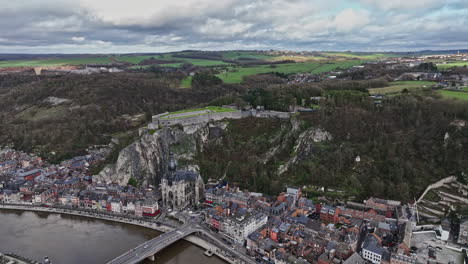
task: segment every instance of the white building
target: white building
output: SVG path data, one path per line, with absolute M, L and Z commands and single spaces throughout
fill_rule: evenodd
M 143 202 L 142 211 L 143 211 L 143 215 L 150 216 L 154 216 L 154 215 L 158 210 L 159 209 L 157 200 L 152 199 L 148 199 Z
M 384 250 L 384 249 L 379 243 L 378 239 L 371 234 L 368 234 L 365 239 L 362 246 L 362 257 L 367 260 L 375 264 L 380 264 L 383 256 Z
M 221 226 L 221 230 L 223 234 L 237 242 L 241 244 L 245 242 L 249 234 L 250 234 L 267 223 L 268 218 L 264 213 L 259 213 L 255 215 L 242 216 L 238 217 L 225 217 L 222 222 Z
M 116 199 L 112 199 L 111 202 L 111 208 L 112 212 L 117 213 L 121 213 L 122 211 L 122 204 L 120 200 Z

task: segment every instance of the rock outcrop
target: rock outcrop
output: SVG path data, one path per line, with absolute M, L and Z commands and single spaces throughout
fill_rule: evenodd
M 315 151 L 319 143 L 326 141 L 332 140 L 332 137 L 330 133 L 319 128 L 311 128 L 306 130 L 300 134 L 298 138 L 294 147 L 293 156 L 285 164 L 281 165 L 278 169 L 278 174 L 282 174 L 288 170 L 290 166 L 297 163 L 302 160 L 311 156 Z
M 218 137 L 222 135 L 222 131 L 226 128 L 226 124 L 222 122 L 210 124 L 203 126 L 189 126 L 181 128 L 176 126 L 163 128 L 152 133 L 148 131 L 142 132 L 140 139 L 125 148 L 120 152 L 116 163 L 105 167 L 99 174 L 94 177 L 96 181 L 107 182 L 114 182 L 125 185 L 130 178 L 134 178 L 143 184 L 158 184 L 163 176 L 166 172 L 167 168 L 169 154 L 173 153 L 179 162 L 179 167 L 189 170 L 198 170 L 198 165 L 192 162 L 195 153 L 203 148 L 203 144 L 210 139 Z
M 218 144 L 223 144 L 223 137 L 236 136 L 233 131 L 228 131 L 230 122 L 241 122 L 243 121 L 221 121 L 185 126 L 171 126 L 156 130 L 141 129 L 140 134 L 141 138 L 121 151 L 116 163 L 106 167 L 95 177 L 95 181 L 108 182 L 114 182 L 125 185 L 130 178 L 134 178 L 143 185 L 152 184 L 158 184 L 166 172 L 169 154 L 174 154 L 178 163 L 178 168 L 195 171 L 201 170 L 197 154 L 203 152 L 205 148 Z M 280 175 L 285 173 L 291 166 L 311 157 L 316 153 L 323 142 L 332 140 L 331 134 L 319 128 L 309 128 L 303 131 L 296 120 L 292 120 L 273 136 L 269 138 L 271 144 L 266 150 L 256 156 L 262 165 L 278 158 L 281 153 L 292 152 L 291 158 L 287 156 L 276 172 Z M 260 136 L 258 140 L 263 140 L 268 137 Z M 206 175 L 211 177 L 216 175 Z

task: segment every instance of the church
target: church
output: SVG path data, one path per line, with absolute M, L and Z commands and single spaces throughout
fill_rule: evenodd
M 177 166 L 176 162 L 171 155 L 167 174 L 163 178 L 161 182 L 161 190 L 163 202 L 163 206 L 167 208 L 179 210 L 191 205 L 196 205 L 203 196 L 204 192 L 204 181 L 198 173 L 190 171 L 177 170 Z

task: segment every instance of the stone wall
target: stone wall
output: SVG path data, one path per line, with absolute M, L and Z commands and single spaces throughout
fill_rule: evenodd
M 155 128 L 156 126 L 161 127 L 177 125 L 188 126 L 194 125 L 205 124 L 214 121 L 219 121 L 225 119 L 239 119 L 248 117 L 267 118 L 275 118 L 286 119 L 290 118 L 290 113 L 286 112 L 268 111 L 261 111 L 251 110 L 249 111 L 236 111 L 216 113 L 209 113 L 195 116 L 167 119 L 161 118 L 168 113 L 166 113 L 154 116 L 152 117 L 153 122 L 147 127 Z
M 442 187 L 445 184 L 456 181 L 456 177 L 452 176 L 445 178 L 435 183 L 428 186 L 420 197 L 417 201 L 418 204 L 430 190 Z

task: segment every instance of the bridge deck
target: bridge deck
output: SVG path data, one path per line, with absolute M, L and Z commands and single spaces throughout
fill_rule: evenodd
M 149 257 L 153 256 L 160 251 L 168 246 L 185 237 L 197 231 L 189 226 L 184 226 L 179 229 L 175 229 L 169 232 L 161 234 L 161 235 L 138 246 L 126 252 L 120 256 L 107 263 L 109 264 L 129 264 L 138 263 Z

